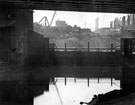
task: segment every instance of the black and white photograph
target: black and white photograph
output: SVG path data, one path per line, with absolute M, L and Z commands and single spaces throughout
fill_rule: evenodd
M 0 0 L 0 105 L 135 105 L 135 0 Z

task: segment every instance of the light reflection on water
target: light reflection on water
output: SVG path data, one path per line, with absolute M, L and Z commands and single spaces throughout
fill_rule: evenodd
M 111 87 L 111 79 L 100 79 L 99 83 L 98 84 L 98 79 L 89 79 L 89 88 L 88 85 L 88 80 L 86 79 L 76 79 L 76 84 L 73 78 L 69 78 L 68 77 L 67 82 L 65 87 L 65 79 L 63 78 L 54 78 L 56 79 L 54 80 L 58 79 L 57 80 L 56 86 L 55 85 L 51 84 L 49 86 L 49 92 L 44 92 L 44 94 L 40 96 L 35 98 L 34 101 L 34 105 L 61 105 L 61 101 L 62 101 L 63 105 L 79 105 L 80 101 L 88 102 L 92 99 L 94 94 L 100 94 L 108 92 L 115 89 L 120 89 L 120 81 L 117 81 L 113 79 L 113 84 Z M 57 86 L 58 90 L 58 91 L 57 91 L 56 87 Z M 59 96 L 60 94 L 60 98 Z M 60 99 L 61 96 L 61 100 Z M 58 93 L 59 92 L 59 95 Z

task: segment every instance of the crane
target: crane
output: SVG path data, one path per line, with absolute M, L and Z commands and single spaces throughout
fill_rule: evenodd
M 39 21 L 39 25 L 44 19 L 44 25 L 47 26 L 48 25 L 49 27 L 49 22 L 46 16 L 45 16 Z
M 56 13 L 56 11 L 54 11 L 51 21 L 49 25 L 50 26 L 51 26 L 55 17 Z
M 50 27 L 51 27 L 52 24 L 56 14 L 56 11 L 54 11 L 50 24 L 47 17 L 48 16 L 44 16 L 39 22 L 39 25 L 44 19 L 44 25 Z

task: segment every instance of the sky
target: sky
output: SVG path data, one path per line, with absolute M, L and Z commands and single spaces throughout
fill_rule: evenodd
M 95 21 L 98 16 L 99 19 L 99 28 L 105 27 L 109 27 L 110 25 L 110 21 L 113 21 L 116 17 L 121 18 L 123 16 L 127 16 L 127 14 L 106 13 L 102 13 L 88 12 L 79 12 L 63 11 L 56 11 L 56 14 L 52 24 L 52 26 L 55 26 L 55 21 L 59 20 L 66 21 L 67 24 L 72 26 L 76 25 L 82 28 L 86 28 L 84 27 L 88 28 L 95 29 Z M 34 18 L 34 22 L 38 22 L 45 16 L 47 16 L 49 22 L 51 21 L 54 11 L 44 10 L 34 10 L 34 15 L 33 13 Z

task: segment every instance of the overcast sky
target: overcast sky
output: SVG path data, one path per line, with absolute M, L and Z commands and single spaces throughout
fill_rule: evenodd
M 67 24 L 72 26 L 76 25 L 82 27 L 80 28 L 85 28 L 85 25 L 87 29 L 88 28 L 94 29 L 95 27 L 95 20 L 98 16 L 99 18 L 99 25 L 100 29 L 102 27 L 109 27 L 110 25 L 110 21 L 114 20 L 117 16 L 119 18 L 123 16 L 127 16 L 127 14 L 123 14 L 109 13 L 102 13 L 86 12 L 79 12 L 63 11 L 56 11 L 56 14 L 52 24 L 53 26 L 55 25 L 55 21 L 59 19 L 59 20 L 63 20 L 66 21 Z M 43 16 L 47 16 L 49 22 L 51 21 L 54 11 L 50 11 L 46 10 L 43 11 L 39 10 L 35 10 L 34 13 L 34 22 L 39 22 L 42 18 Z

